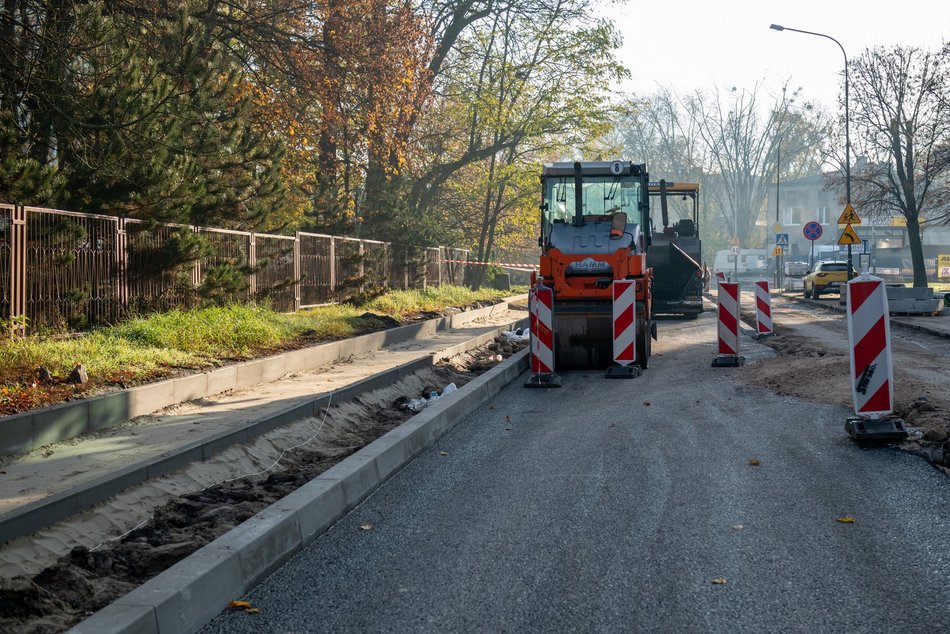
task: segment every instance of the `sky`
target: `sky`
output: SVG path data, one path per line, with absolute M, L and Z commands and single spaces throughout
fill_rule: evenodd
M 638 94 L 648 94 L 665 85 L 679 92 L 690 92 L 695 89 L 727 91 L 733 89 L 751 91 L 759 84 L 759 101 L 770 101 L 769 94 L 779 98 L 786 79 L 790 92 L 800 87 L 802 99 L 817 103 L 831 112 L 840 107 L 844 58 L 838 46 L 829 39 L 787 31 L 770 30 L 770 23 L 830 35 L 842 44 L 850 60 L 858 56 L 867 48 L 880 45 L 910 45 L 937 51 L 944 41 L 950 41 L 950 2 L 929 0 L 863 0 L 788 0 L 780 2 L 765 0 L 668 0 L 664 2 L 631 0 L 619 7 L 608 0 L 602 0 L 601 10 L 612 15 L 624 41 L 621 55 L 632 76 L 623 88 Z

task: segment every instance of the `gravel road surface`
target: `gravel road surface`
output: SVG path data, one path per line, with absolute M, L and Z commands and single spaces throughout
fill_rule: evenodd
M 745 339 L 746 367 L 713 369 L 715 314 L 707 313 L 694 322 L 662 322 L 651 369 L 633 381 L 605 381 L 599 373 L 568 373 L 560 390 L 527 390 L 512 384 L 246 597 L 261 613 L 224 612 L 203 632 L 478 631 L 509 632 L 592 631 L 936 631 L 950 629 L 950 480 L 921 459 L 892 449 L 860 449 L 842 432 L 847 409 L 813 403 L 745 386 L 739 377 L 756 369 L 754 359 L 772 352 Z M 836 521 L 850 515 L 855 523 Z

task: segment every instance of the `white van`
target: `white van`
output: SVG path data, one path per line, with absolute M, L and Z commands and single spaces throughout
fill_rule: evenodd
M 747 276 L 751 275 L 762 276 L 766 275 L 768 270 L 768 251 L 764 249 L 743 249 L 738 257 L 738 266 L 736 266 L 736 256 L 731 255 L 728 250 L 717 251 L 714 262 L 713 272 L 721 271 L 727 275 L 732 275 L 736 272 L 741 276 Z

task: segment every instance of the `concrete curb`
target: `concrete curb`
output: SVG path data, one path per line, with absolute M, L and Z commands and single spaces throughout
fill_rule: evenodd
M 433 355 L 414 360 L 376 374 L 341 388 L 287 407 L 268 417 L 193 442 L 155 457 L 149 458 L 106 474 L 79 486 L 28 504 L 0 516 L 0 544 L 28 535 L 90 508 L 130 487 L 173 472 L 195 462 L 204 461 L 236 444 L 246 443 L 281 426 L 312 416 L 318 416 L 331 400 L 338 403 L 350 400 L 362 393 L 384 387 L 406 376 L 489 341 L 501 331 L 516 326 L 525 326 L 527 318 L 501 327 L 468 341 L 445 349 Z
M 272 381 L 288 373 L 310 370 L 349 356 L 375 351 L 383 347 L 413 339 L 429 337 L 438 332 L 460 327 L 473 321 L 507 310 L 511 303 L 524 300 L 527 295 L 509 297 L 498 304 L 365 335 L 226 366 L 213 370 L 148 384 L 89 398 L 0 418 L 0 456 L 28 452 L 49 444 L 124 423 L 133 418 L 151 413 L 168 406 L 213 395 L 228 389 L 238 389 Z
M 267 575 L 315 539 L 405 465 L 527 369 L 529 350 L 523 350 L 463 387 L 456 393 L 431 406 L 229 532 L 93 615 L 70 630 L 73 634 L 104 634 L 109 633 L 174 634 L 195 632 L 228 606 L 229 601 L 241 597 Z

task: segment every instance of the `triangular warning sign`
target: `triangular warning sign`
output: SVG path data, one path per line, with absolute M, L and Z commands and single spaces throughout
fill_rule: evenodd
M 783 250 L 782 246 L 778 245 L 776 245 L 773 250 L 772 255 L 773 257 L 777 257 L 783 255 Z
M 862 242 L 850 224 L 847 225 L 836 243 L 840 245 L 854 245 L 861 244 Z
M 861 224 L 861 220 L 850 203 L 848 203 L 842 213 L 837 220 L 837 224 L 841 225 L 842 224 Z

